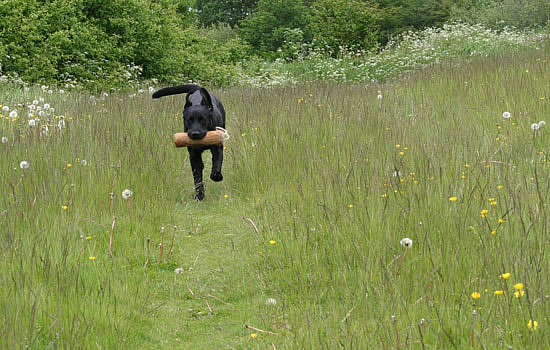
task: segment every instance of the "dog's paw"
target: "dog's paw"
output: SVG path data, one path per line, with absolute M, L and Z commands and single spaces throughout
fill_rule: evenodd
M 195 194 L 194 199 L 197 201 L 201 201 L 205 198 L 205 194 L 204 191 L 197 191 Z
M 213 172 L 210 174 L 210 178 L 214 181 L 218 182 L 223 180 L 223 176 L 221 172 Z

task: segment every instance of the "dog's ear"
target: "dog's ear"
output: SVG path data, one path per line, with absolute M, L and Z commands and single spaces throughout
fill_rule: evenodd
M 190 95 L 192 94 L 187 94 L 186 97 L 186 102 L 184 108 L 190 107 L 192 104 L 190 100 Z
M 200 89 L 200 93 L 202 97 L 202 100 L 201 105 L 205 105 L 211 112 L 213 109 L 213 107 L 211 98 L 209 92 L 205 89 L 201 87 Z

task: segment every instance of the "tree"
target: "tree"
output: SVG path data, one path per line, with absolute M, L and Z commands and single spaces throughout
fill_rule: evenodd
M 318 0 L 313 5 L 311 11 L 311 31 L 314 39 L 319 42 L 331 48 L 334 53 L 338 53 L 340 47 L 358 48 L 367 49 L 373 47 L 376 43 L 377 33 L 379 29 L 377 21 L 377 10 L 364 1 L 358 0 Z
M 234 27 L 242 20 L 252 13 L 257 6 L 258 0 L 196 0 L 195 6 L 199 16 L 199 20 L 202 25 L 207 26 L 219 23 L 224 23 L 228 24 L 232 27 Z
M 301 0 L 259 0 L 257 10 L 239 23 L 239 32 L 242 38 L 251 45 L 265 55 L 269 55 L 270 52 L 274 52 L 281 47 L 284 42 L 286 32 L 293 29 L 307 29 L 308 25 L 308 10 Z M 306 30 L 305 35 L 306 39 L 310 36 Z

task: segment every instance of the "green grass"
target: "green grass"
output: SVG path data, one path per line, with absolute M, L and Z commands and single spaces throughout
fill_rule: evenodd
M 19 107 L 19 119 L 2 118 L 0 134 L 9 140 L 0 146 L 0 343 L 2 348 L 167 348 L 243 349 L 360 348 L 548 348 L 549 320 L 548 196 L 550 189 L 548 125 L 533 133 L 530 124 L 549 118 L 550 47 L 432 67 L 374 87 L 323 83 L 283 88 L 214 91 L 227 107 L 229 132 L 222 183 L 206 182 L 206 201 L 193 202 L 192 177 L 185 150 L 172 147 L 171 135 L 182 129 L 180 117 L 183 95 L 153 101 L 146 92 L 131 98 L 123 94 L 91 99 L 86 94 L 18 90 L 8 86 L 0 94 L 0 102 L 11 107 L 42 97 L 57 110 L 51 117 L 41 117 L 41 125 L 58 123 L 57 114 L 66 116 L 62 131 L 50 126 L 48 136 L 39 136 L 38 127 L 27 127 L 26 108 Z M 114 216 L 113 257 L 109 253 L 109 239 Z M 414 244 L 406 251 L 399 242 L 409 236 Z M 121 192 L 127 188 L 135 192 L 129 201 L 122 199 Z M 161 227 L 165 227 L 163 260 L 160 259 Z M 522 282 L 524 294 L 516 299 L 514 285 Z M 537 331 L 528 330 L 529 319 L 538 321 Z M 273 335 L 246 328 L 245 324 L 278 334 Z M 18 165 L 23 159 L 31 164 L 24 172 Z M 174 252 L 166 258 L 175 231 Z M 267 298 L 276 298 L 276 305 L 265 305 Z M 502 112 L 509 111 L 513 117 L 503 120 Z M 512 275 L 506 281 L 499 276 L 507 271 Z

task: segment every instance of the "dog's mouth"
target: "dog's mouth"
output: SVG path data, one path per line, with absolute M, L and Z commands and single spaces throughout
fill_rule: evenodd
M 195 140 L 199 140 L 205 137 L 206 133 L 207 132 L 194 131 L 192 131 L 188 133 L 189 138 Z

